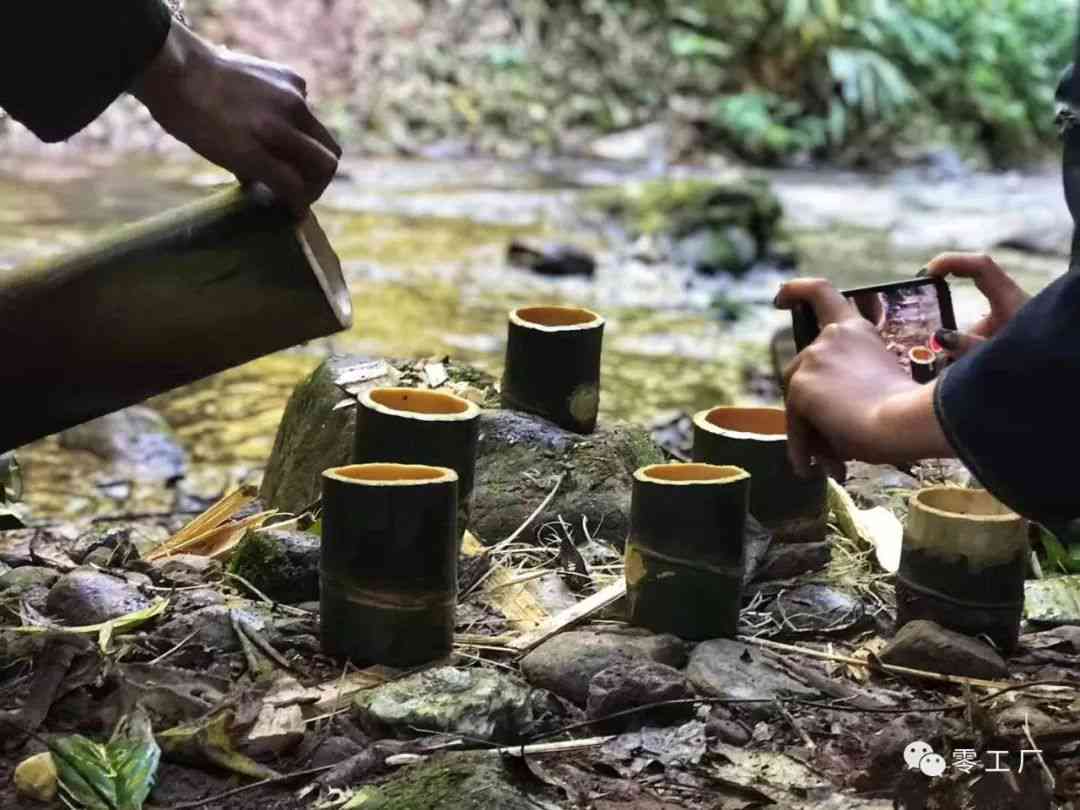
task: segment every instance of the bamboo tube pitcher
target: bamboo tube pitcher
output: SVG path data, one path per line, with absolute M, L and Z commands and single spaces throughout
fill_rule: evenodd
M 389 461 L 451 468 L 458 474 L 458 528 L 462 533 L 467 528 L 474 477 L 478 438 L 480 408 L 473 403 L 448 393 L 410 388 L 376 388 L 361 393 L 357 414 L 353 461 L 358 464 Z
M 939 487 L 921 490 L 911 497 L 896 587 L 898 627 L 916 619 L 926 619 L 971 636 L 987 635 L 1006 653 L 1017 644 L 1024 601 L 1024 586 L 1028 549 L 1026 522 L 984 490 Z
M 320 569 L 320 620 L 322 647 L 327 654 L 357 662 L 403 667 L 421 664 L 448 655 L 452 646 L 457 588 L 457 564 L 459 537 L 456 524 L 457 474 L 449 468 L 384 463 L 330 468 L 323 473 L 323 518 Z
M 336 256 L 313 215 L 298 223 L 286 209 L 238 187 L 129 226 L 66 254 L 0 274 L 0 343 L 10 355 L 0 367 L 5 416 L 0 422 L 0 452 L 18 446 L 272 352 L 348 328 L 352 324 L 351 299 Z
M 786 413 L 783 408 L 751 408 L 717 407 L 696 413 L 694 420 L 693 460 L 706 463 L 736 465 L 748 471 L 754 480 L 748 510 L 779 542 L 820 542 L 826 537 L 828 520 L 827 483 L 824 474 L 819 472 L 809 479 L 798 476 L 789 462 Z
M 634 475 L 631 511 L 631 528 L 625 552 L 625 573 L 630 623 L 659 632 L 670 632 L 689 641 L 735 635 L 741 605 L 745 562 L 745 528 L 751 480 L 746 471 L 737 467 L 700 464 L 665 464 L 640 468 Z
M 584 434 L 592 433 L 596 426 L 599 402 L 600 368 L 604 319 L 596 313 L 582 308 L 551 306 L 537 306 L 514 309 L 509 316 L 508 339 L 501 393 L 504 408 L 537 414 L 568 430 Z

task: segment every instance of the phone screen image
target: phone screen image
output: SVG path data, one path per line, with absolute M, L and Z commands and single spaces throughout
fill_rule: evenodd
M 938 348 L 933 338 L 935 331 L 950 325 L 944 322 L 937 286 L 931 283 L 913 283 L 906 285 L 895 285 L 885 289 L 857 291 L 845 293 L 859 312 L 876 327 L 885 342 L 888 349 L 897 355 L 899 361 L 906 370 L 910 370 L 912 350 L 928 350 L 935 353 Z

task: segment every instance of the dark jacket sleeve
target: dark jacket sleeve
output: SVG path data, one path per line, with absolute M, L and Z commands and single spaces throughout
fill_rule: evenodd
M 1054 530 L 1080 517 L 1080 479 L 1076 472 L 1080 456 L 1080 268 L 1075 267 L 1032 299 L 993 340 L 953 363 L 938 383 L 935 404 L 937 415 L 951 445 L 980 482 L 1013 510 Z
M 159 0 L 109 0 L 105 2 L 33 0 L 7 4 L 0 27 L 0 107 L 47 143 L 67 139 L 91 122 L 125 90 L 160 50 L 172 23 L 168 8 Z

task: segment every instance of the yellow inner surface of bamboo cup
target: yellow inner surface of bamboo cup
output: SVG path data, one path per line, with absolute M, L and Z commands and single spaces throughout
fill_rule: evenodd
M 373 486 L 415 485 L 447 482 L 457 480 L 458 476 L 452 469 L 440 467 L 386 463 L 371 463 L 345 466 L 327 469 L 322 475 L 342 482 Z
M 600 315 L 590 310 L 582 308 L 557 306 L 534 306 L 518 308 L 510 313 L 511 321 L 518 325 L 530 328 L 553 331 L 557 330 L 576 329 L 601 325 L 604 321 Z
M 920 363 L 929 363 L 934 361 L 935 357 L 934 353 L 930 349 L 923 347 L 913 347 L 909 353 L 909 357 L 913 360 Z
M 634 474 L 638 481 L 666 484 L 715 484 L 728 483 L 749 477 L 749 473 L 741 468 L 733 466 L 721 466 L 697 463 L 688 463 L 684 464 L 671 464 L 653 465 L 641 468 Z
M 977 518 L 989 522 L 1006 522 L 1018 520 L 1019 516 L 985 490 L 980 490 L 941 487 L 922 490 L 913 496 L 913 500 L 926 511 L 951 518 Z
M 786 411 L 781 408 L 749 408 L 717 407 L 699 413 L 694 420 L 698 426 L 713 433 L 722 432 L 774 437 L 786 437 L 787 431 Z
M 479 408 L 473 403 L 461 398 L 447 393 L 411 388 L 376 388 L 362 394 L 361 399 L 365 405 L 381 412 L 407 416 L 449 419 L 464 419 L 471 418 L 479 412 Z

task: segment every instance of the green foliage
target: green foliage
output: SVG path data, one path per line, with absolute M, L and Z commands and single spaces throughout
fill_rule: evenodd
M 1073 542 L 1067 545 L 1046 529 L 1040 527 L 1039 539 L 1045 553 L 1046 569 L 1045 574 L 1065 574 L 1080 573 L 1080 542 Z
M 156 778 L 161 752 L 154 738 L 148 718 L 142 710 L 138 710 L 129 718 L 122 721 L 112 739 L 106 744 L 95 743 L 79 734 L 50 740 L 49 746 L 57 769 L 60 791 L 70 806 L 90 810 L 141 810 Z

